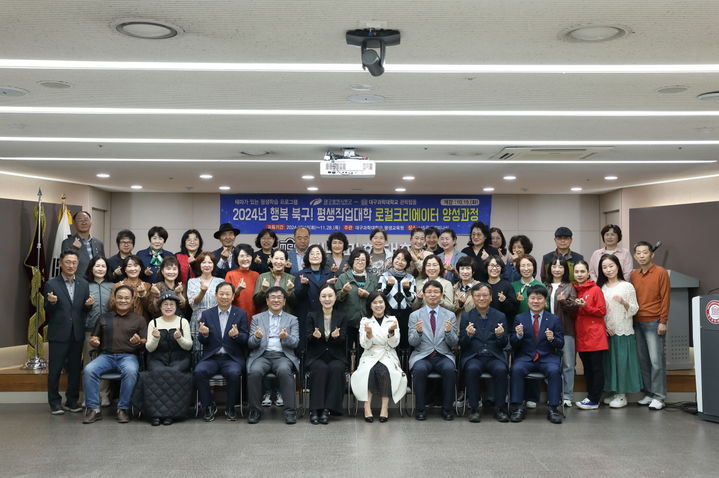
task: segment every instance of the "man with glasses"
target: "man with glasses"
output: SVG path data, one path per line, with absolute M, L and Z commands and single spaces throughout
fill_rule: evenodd
M 73 217 L 74 224 L 76 232 L 74 235 L 70 235 L 62 242 L 61 251 L 72 250 L 76 252 L 78 257 L 78 264 L 77 271 L 81 277 L 85 275 L 90 260 L 97 256 L 105 257 L 104 244 L 98 239 L 91 236 L 90 231 L 92 225 L 90 213 L 86 211 L 81 211 L 76 213 Z
M 251 351 L 247 361 L 248 377 L 248 401 L 250 409 L 247 423 L 256 424 L 261 418 L 262 381 L 265 375 L 271 372 L 275 374 L 279 383 L 279 389 L 284 401 L 283 415 L 287 424 L 293 424 L 297 421 L 294 373 L 299 369 L 299 360 L 295 354 L 295 350 L 299 342 L 299 329 L 297 317 L 283 311 L 286 301 L 287 293 L 280 286 L 273 286 L 266 291 L 267 310 L 252 317 L 248 346 Z
M 125 229 L 118 232 L 116 238 L 116 242 L 118 249 L 118 253 L 115 255 L 107 259 L 108 270 L 110 277 L 113 282 L 118 282 L 126 277 L 122 274 L 121 266 L 124 259 L 130 255 L 132 255 L 135 244 L 135 236 L 132 231 Z

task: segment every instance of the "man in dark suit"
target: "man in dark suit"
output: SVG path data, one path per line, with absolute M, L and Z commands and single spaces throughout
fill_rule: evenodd
M 508 327 L 505 314 L 489 306 L 492 300 L 492 291 L 489 285 L 485 283 L 477 283 L 470 289 L 475 308 L 463 314 L 461 320 L 459 341 L 461 348 L 460 367 L 464 371 L 467 396 L 470 409 L 469 421 L 475 423 L 481 422 L 479 403 L 480 394 L 479 385 L 481 374 L 487 372 L 492 375 L 495 399 L 495 419 L 500 422 L 509 422 L 506 406 L 506 398 L 509 368 L 504 350 L 508 343 Z
M 72 250 L 76 252 L 78 257 L 78 265 L 76 271 L 80 277 L 84 277 L 90 260 L 97 256 L 105 257 L 104 246 L 100 240 L 91 236 L 90 231 L 92 224 L 90 214 L 84 210 L 76 213 L 73 217 L 76 233 L 67 237 L 62 243 L 61 247 L 61 251 Z
M 240 230 L 234 227 L 229 223 L 223 223 L 218 230 L 213 234 L 214 238 L 220 241 L 223 246 L 213 252 L 217 261 L 217 265 L 213 274 L 217 277 L 224 278 L 229 271 L 237 268 L 238 264 L 234 262 L 234 257 L 233 253 L 236 236 L 240 234 Z
M 547 388 L 549 408 L 547 417 L 550 422 L 557 424 L 562 423 L 563 417 L 558 407 L 561 402 L 562 385 L 561 364 L 561 353 L 564 343 L 562 326 L 559 317 L 546 311 L 545 307 L 548 294 L 547 289 L 541 284 L 528 287 L 527 296 L 529 311 L 516 316 L 510 341 L 514 350 L 514 360 L 511 372 L 511 397 L 512 411 L 510 417 L 511 422 L 521 422 L 526 416 L 526 411 L 523 405 L 525 377 L 531 372 L 542 372 L 549 383 Z
M 409 365 L 412 375 L 416 404 L 417 408 L 415 418 L 421 421 L 426 419 L 426 396 L 427 376 L 433 371 L 442 375 L 442 419 L 447 420 L 454 420 L 454 414 L 452 407 L 456 382 L 455 358 L 451 349 L 458 344 L 455 314 L 439 305 L 442 299 L 442 284 L 434 280 L 429 280 L 424 283 L 422 290 L 425 306 L 410 315 L 408 326 L 408 344 L 414 348 L 410 356 Z
M 245 367 L 245 359 L 248 336 L 248 315 L 241 309 L 232 305 L 235 289 L 230 282 L 222 282 L 217 287 L 215 292 L 218 305 L 203 312 L 199 320 L 198 339 L 203 347 L 202 356 L 193 373 L 201 404 L 204 408 L 204 420 L 208 422 L 215 420 L 216 407 L 213 401 L 209 383 L 211 377 L 220 372 L 227 381 L 226 418 L 231 421 L 237 420 L 235 406 L 238 402 L 242 373 Z
M 79 403 L 79 388 L 86 313 L 94 302 L 94 297 L 90 295 L 88 283 L 76 274 L 79 261 L 76 250 L 63 251 L 60 257 L 61 274 L 49 280 L 45 285 L 45 307 L 48 323 L 49 360 L 48 381 L 48 400 L 52 415 L 64 415 L 64 409 L 76 413 L 83 410 Z M 61 372 L 64 367 L 68 375 L 68 381 L 65 406 L 61 407 L 61 397 L 58 391 Z

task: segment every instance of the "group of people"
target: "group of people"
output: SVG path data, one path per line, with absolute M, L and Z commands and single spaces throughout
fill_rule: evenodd
M 244 373 L 247 379 L 248 423 L 258 423 L 273 396 L 288 425 L 297 422 L 296 384 L 307 380 L 311 424 L 328 424 L 331 416 L 341 415 L 348 373 L 353 396 L 364 403 L 364 420 L 373 422 L 372 397 L 380 399 L 379 422 L 389 420 L 389 400 L 402 401 L 409 384 L 414 395 L 416 420 L 425 420 L 432 395 L 430 376 L 442 381 L 437 390 L 443 420 L 454 420 L 457 390 L 469 406 L 469 421 L 480 422 L 482 406 L 481 379 L 488 379 L 483 401 L 494 404 L 495 420 L 520 422 L 540 399 L 536 376 L 547 382 L 548 421 L 562 423 L 561 405 L 596 410 L 603 401 L 614 409 L 627 406 L 627 393 L 647 392 L 639 403 L 657 411 L 664 407 L 666 388 L 663 346 L 669 311 L 669 281 L 667 271 L 653 263 L 653 247 L 647 242 L 634 243 L 631 253 L 618 245 L 622 238 L 621 228 L 611 224 L 600 230 L 604 247 L 594 252 L 588 262 L 571 247 L 572 231 L 562 225 L 555 232 L 556 249 L 535 260 L 532 241 L 523 234 L 506 240 L 501 230 L 478 222 L 471 225 L 467 247 L 458 252 L 456 230 L 431 228 L 411 230 L 408 246 L 390 251 L 385 230 L 372 230 L 369 247 L 351 247 L 343 232 L 330 233 L 325 245 L 313 244 L 307 226 L 294 229 L 294 250 L 279 249 L 277 233 L 266 228 L 257 235 L 254 246 L 235 243 L 240 230 L 225 222 L 214 235 L 222 247 L 206 252 L 201 234 L 193 228 L 183 234 L 177 255 L 164 249 L 168 231 L 158 225 L 148 231 L 149 246 L 134 253 L 136 235 L 127 229 L 117 233 L 118 254 L 105 259 L 103 243 L 90 235 L 91 215 L 83 210 L 74 216 L 76 232 L 65 240 L 60 261 L 61 274 L 46 283 L 44 297 L 48 320 L 49 359 L 48 398 L 52 414 L 82 411 L 78 386 L 82 375 L 86 409 L 83 423 L 102 420 L 102 406 L 110 404 L 104 373 L 120 373 L 117 421 L 129 422 L 132 406 L 142 409 L 153 425 L 168 424 L 185 415 L 195 389 L 206 421 L 215 420 L 217 409 L 209 383 L 219 373 L 227 380 L 225 418 L 236 421 Z M 587 397 L 574 403 L 575 356 L 580 353 L 587 385 Z M 69 373 L 65 405 L 58 392 L 61 369 Z M 632 271 L 632 256 L 640 267 Z

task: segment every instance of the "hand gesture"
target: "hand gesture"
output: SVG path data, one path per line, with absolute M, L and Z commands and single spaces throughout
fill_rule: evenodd
M 199 323 L 198 332 L 204 336 L 207 336 L 209 333 L 209 329 L 202 320 Z
M 351 287 L 351 283 L 348 282 L 344 284 L 344 285 L 342 288 L 342 293 L 347 294 L 351 291 L 352 285 Z
M 401 284 L 404 289 L 409 289 L 411 285 L 411 282 L 408 280 L 406 280 L 401 283 Z
M 300 275 L 300 283 L 304 285 L 309 284 L 309 279 L 303 275 Z
M 88 341 L 88 344 L 94 348 L 96 348 L 100 346 L 100 338 L 96 336 L 91 336 Z
M 444 332 L 447 333 L 451 332 L 452 330 L 452 325 L 451 321 L 447 320 L 445 323 Z
M 130 344 L 131 344 L 135 345 L 140 343 L 142 339 L 141 339 L 137 333 L 134 333 L 130 338 L 129 340 Z
M 179 295 L 183 293 L 183 284 L 179 283 L 178 284 L 174 289 L 174 292 Z
M 93 305 L 95 301 L 95 297 L 92 295 L 90 295 L 86 300 L 84 304 L 87 308 L 88 307 Z
M 419 290 L 421 291 L 417 291 L 416 296 L 418 299 L 422 300 L 423 298 L 423 291 Z
M 159 289 L 156 284 L 153 284 L 151 287 L 150 291 L 151 295 L 156 296 L 154 297 L 159 297 L 160 293 Z
M 161 335 L 159 329 L 155 328 L 152 329 L 151 335 L 155 338 L 159 339 Z
M 182 337 L 182 333 L 179 327 L 178 329 L 176 329 L 173 335 L 173 338 L 176 340 L 180 340 Z
M 562 301 L 566 299 L 567 297 L 567 296 L 566 292 L 562 291 L 562 292 L 558 294 L 557 299 L 558 301 Z
M 523 296 L 520 291 L 520 293 L 518 293 L 516 297 L 518 302 L 522 302 L 524 300 L 524 296 Z
M 520 324 L 515 327 L 515 331 L 516 333 L 519 337 L 523 337 L 524 331 L 523 324 Z
M 201 279 L 200 282 L 200 287 L 201 291 L 205 292 L 208 290 L 209 286 L 209 281 L 208 281 Z
M 187 257 L 188 264 L 190 264 L 194 263 L 196 259 L 194 253 L 189 253 L 188 251 L 188 259 Z
M 552 329 L 548 328 L 545 331 L 545 335 L 548 341 L 551 342 L 554 340 L 554 333 Z
M 608 327 L 607 326 L 606 331 L 607 335 L 609 336 L 613 336 L 615 334 L 613 330 L 614 329 L 612 329 Z
M 145 288 L 144 282 L 140 282 L 140 283 L 137 288 L 137 292 L 138 296 L 144 297 L 146 289 Z
M 489 256 L 488 252 L 487 251 L 483 249 L 481 254 L 481 258 L 483 261 L 487 259 Z
M 417 322 L 415 325 L 415 329 L 417 333 L 423 333 L 423 322 L 421 321 L 417 321 Z
M 270 285 L 270 284 L 267 278 L 263 278 L 262 282 L 261 283 L 261 289 L 264 293 L 265 292 L 269 289 Z
M 336 327 L 334 331 L 331 333 L 331 337 L 333 338 L 337 338 L 341 335 L 340 334 L 341 331 L 339 327 Z
M 286 285 L 286 289 L 288 294 L 292 292 L 294 290 L 295 286 L 294 282 L 292 280 L 288 280 L 287 284 Z
M 666 334 L 667 330 L 667 324 L 665 323 L 659 323 L 658 326 L 657 330 L 657 334 L 660 336 L 664 336 Z
M 116 277 L 120 277 L 122 275 L 122 271 L 120 267 L 119 266 L 114 270 L 114 274 Z
M 476 330 L 476 329 L 473 322 L 469 322 L 465 330 L 466 332 L 469 336 L 473 336 L 475 334 Z
M 237 324 L 232 324 L 231 328 L 228 332 L 228 336 L 231 338 L 234 338 L 238 336 L 239 335 L 239 331 L 237 327 Z
M 366 289 L 362 288 L 358 288 L 358 296 L 362 298 L 365 298 L 369 296 L 369 292 Z
M 456 296 L 459 304 L 463 306 L 466 301 L 466 293 L 459 291 Z
M 389 276 L 387 280 L 387 284 L 391 286 L 394 286 L 396 283 L 397 282 L 395 277 L 393 276 Z
M 496 328 L 494 330 L 496 336 L 501 336 L 505 331 L 502 323 L 498 323 Z
M 57 296 L 52 292 L 50 292 L 47 294 L 47 298 L 48 302 L 55 304 L 58 300 Z
M 499 302 L 503 302 L 507 299 L 506 298 L 505 294 L 501 291 L 499 291 L 498 296 L 498 297 Z
M 583 298 L 579 298 L 575 299 L 575 302 L 578 307 L 582 308 L 586 306 L 586 300 Z
M 280 330 L 279 337 L 282 341 L 288 337 L 288 332 L 286 328 L 283 328 Z
M 262 329 L 259 327 L 258 326 L 255 330 L 255 334 L 254 335 L 256 339 L 262 339 L 264 335 L 263 334 Z
M 79 238 L 77 237 L 76 236 L 72 244 L 73 248 L 78 249 L 82 248 L 82 244 Z
M 319 339 L 321 337 L 321 333 L 319 329 L 320 328 L 315 328 L 312 335 L 314 338 Z
M 153 275 L 153 272 L 151 268 L 149 267 L 148 267 L 144 270 L 144 274 L 149 277 Z
M 391 321 L 389 328 L 388 326 L 388 331 L 393 331 L 397 329 L 398 328 L 398 324 L 396 320 L 395 321 Z
M 258 255 L 256 255 L 253 261 L 254 261 L 255 264 L 260 265 L 262 262 L 261 257 Z
M 339 269 L 338 265 L 335 263 L 333 263 L 330 268 L 330 271 L 333 272 L 333 273 L 338 271 Z
M 372 339 L 373 337 L 372 328 L 370 324 L 368 323 L 366 323 L 364 327 L 365 332 L 368 339 Z
M 336 282 L 338 278 L 336 277 L 335 277 L 328 279 L 326 282 L 327 284 L 334 285 Z
M 224 246 L 222 250 L 220 255 L 223 260 L 227 260 L 230 256 L 232 251 L 232 246 Z

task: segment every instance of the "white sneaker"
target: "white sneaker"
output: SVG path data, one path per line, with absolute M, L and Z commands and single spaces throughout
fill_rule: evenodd
M 528 401 L 530 400 L 526 401 L 526 408 L 529 409 L 536 409 L 537 407 L 537 403 L 533 401 Z
M 274 404 L 274 405 L 278 407 L 282 407 L 284 404 L 283 398 L 279 392 L 276 393 L 276 398 Z
M 602 402 L 606 405 L 610 405 L 610 404 L 614 399 L 617 396 L 615 395 L 608 395 L 608 396 L 604 398 Z
M 665 407 L 665 403 L 661 400 L 655 399 L 653 399 L 649 405 L 649 409 L 654 410 L 660 410 L 664 408 Z
M 571 408 L 573 403 L 572 400 L 568 399 L 564 399 L 563 402 L 563 406 L 566 407 Z
M 643 406 L 649 405 L 654 399 L 651 396 L 647 395 L 645 396 L 637 402 L 638 405 Z
M 265 393 L 267 394 L 264 394 L 261 404 L 264 407 L 270 407 L 272 404 L 272 402 L 270 393 Z
M 613 397 L 613 398 L 609 403 L 610 408 L 622 408 L 627 406 L 627 402 L 626 398 L 624 394 L 618 394 Z
M 591 401 L 589 398 L 586 398 L 581 401 L 576 402 L 576 406 L 581 409 L 586 410 L 595 410 L 599 408 L 599 404 L 596 402 Z

